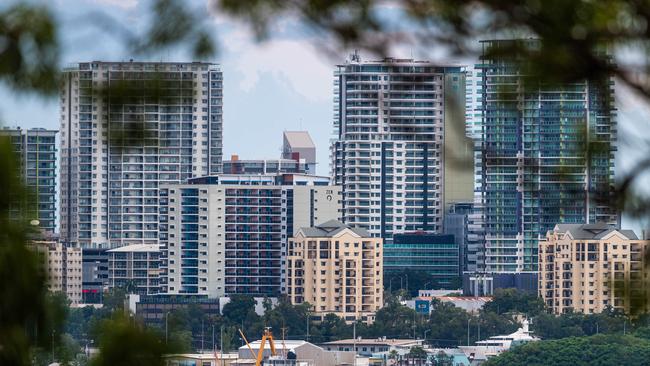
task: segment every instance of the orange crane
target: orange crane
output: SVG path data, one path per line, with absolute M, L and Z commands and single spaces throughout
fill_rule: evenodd
M 256 360 L 255 366 L 261 366 L 263 358 L 264 347 L 267 340 L 268 340 L 270 346 L 271 354 L 272 356 L 276 356 L 276 352 L 272 333 L 269 328 L 265 328 L 262 338 L 260 342 L 260 346 L 257 355 L 256 355 L 246 338 L 241 329 L 238 329 L 240 334 L 248 347 L 252 355 Z

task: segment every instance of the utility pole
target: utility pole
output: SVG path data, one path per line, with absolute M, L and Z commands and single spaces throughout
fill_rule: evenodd
M 222 361 L 222 365 L 224 365 L 223 356 L 223 324 L 220 328 L 220 358 Z
M 353 342 L 354 360 L 354 366 L 356 366 L 357 351 L 356 342 L 356 316 L 353 325 Z
M 467 346 L 469 346 L 470 340 L 470 318 L 468 318 L 467 323 Z
M 165 315 L 165 344 L 168 344 L 168 318 L 169 312 L 166 312 Z
M 201 351 L 202 353 L 205 348 L 204 347 L 204 319 L 202 319 L 201 337 Z
M 477 322 L 477 341 L 481 340 L 480 335 L 480 319 L 478 319 Z
M 215 327 L 213 323 L 212 326 L 212 348 L 213 354 L 216 353 L 215 336 Z

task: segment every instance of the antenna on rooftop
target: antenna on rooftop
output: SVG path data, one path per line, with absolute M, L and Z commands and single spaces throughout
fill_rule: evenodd
M 358 62 L 360 62 L 360 58 L 359 51 L 358 49 L 355 49 L 353 53 L 350 56 L 351 61 Z

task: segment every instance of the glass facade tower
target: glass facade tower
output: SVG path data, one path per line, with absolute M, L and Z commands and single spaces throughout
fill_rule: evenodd
M 482 91 L 483 111 L 481 193 L 485 240 L 485 272 L 536 272 L 538 265 L 538 238 L 559 223 L 618 223 L 618 215 L 598 198 L 606 198 L 613 186 L 616 127 L 614 108 L 613 83 L 608 80 L 601 82 L 583 81 L 562 85 L 547 86 L 532 82 L 523 72 L 521 61 L 511 56 L 494 56 L 493 47 L 504 47 L 515 41 L 484 41 L 481 62 L 477 67 L 482 73 Z M 526 41 L 526 47 L 536 47 L 536 40 Z

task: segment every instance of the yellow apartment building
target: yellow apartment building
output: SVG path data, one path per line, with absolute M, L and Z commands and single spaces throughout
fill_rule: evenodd
M 381 238 L 373 238 L 365 229 L 353 228 L 334 219 L 314 227 L 302 228 L 288 241 L 287 272 L 287 293 L 294 305 L 307 302 L 313 306 L 313 316 L 322 318 L 329 313 L 333 313 L 343 318 L 348 322 L 353 322 L 358 319 L 370 323 L 374 321 L 375 312 L 383 306 L 383 243 Z
M 539 293 L 550 310 L 557 315 L 570 311 L 586 313 L 600 313 L 609 306 L 629 312 L 631 301 L 648 296 L 644 253 L 649 240 L 640 240 L 632 230 L 620 230 L 605 224 L 597 224 L 557 224 L 539 243 Z

